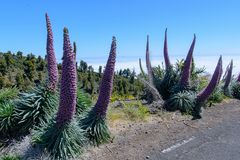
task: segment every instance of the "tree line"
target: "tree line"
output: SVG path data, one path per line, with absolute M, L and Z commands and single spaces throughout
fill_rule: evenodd
M 16 53 L 9 52 L 0 52 L 0 89 L 4 88 L 17 87 L 19 90 L 24 91 L 30 90 L 32 88 L 37 85 L 43 85 L 44 80 L 47 78 L 47 71 L 46 67 L 47 64 L 45 58 L 40 56 L 37 56 L 31 53 L 29 54 L 25 54 L 19 51 Z M 122 69 L 115 72 L 114 79 L 113 95 L 120 97 L 125 97 L 125 98 L 129 96 L 139 98 L 142 94 L 144 87 L 136 77 L 136 71 L 128 69 Z M 96 72 L 91 65 L 88 65 L 86 61 L 81 60 L 77 66 L 78 82 L 80 90 L 81 89 L 93 96 L 97 94 L 99 89 L 99 83 L 100 83 L 104 68 L 103 66 L 99 66 L 98 70 Z M 58 65 L 59 74 L 61 74 L 61 62 Z

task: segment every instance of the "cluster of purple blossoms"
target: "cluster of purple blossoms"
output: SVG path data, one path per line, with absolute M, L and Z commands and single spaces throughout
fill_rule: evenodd
M 98 116 L 105 118 L 107 110 L 108 105 L 110 101 L 111 94 L 113 86 L 114 71 L 115 67 L 116 57 L 116 39 L 117 38 L 113 37 L 109 56 L 108 59 L 104 72 L 100 86 L 99 92 L 99 96 L 94 108 L 94 110 Z
M 59 109 L 57 115 L 57 124 L 60 125 L 66 122 L 69 122 L 74 116 L 76 108 L 77 84 L 76 64 L 75 61 L 75 55 L 72 49 L 67 28 L 64 28 L 64 41 L 63 48 L 64 52 L 63 55 L 62 70 L 61 83 L 60 96 L 60 100 Z
M 50 90 L 54 91 L 56 89 L 58 80 L 58 74 L 57 63 L 55 55 L 54 47 L 53 42 L 53 35 L 50 20 L 47 14 L 44 16 L 46 17 L 47 33 L 47 48 L 46 46 L 47 54 L 47 58 L 48 80 L 47 88 Z

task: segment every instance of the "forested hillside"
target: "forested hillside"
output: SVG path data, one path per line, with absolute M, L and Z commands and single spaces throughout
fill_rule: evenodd
M 16 87 L 22 91 L 26 91 L 37 85 L 44 85 L 47 73 L 46 67 L 47 64 L 45 58 L 40 56 L 37 56 L 31 53 L 29 54 L 25 54 L 21 52 L 13 53 L 9 51 L 5 53 L 0 52 L 0 88 Z M 136 72 L 129 69 L 118 70 L 115 74 L 113 94 L 112 98 L 115 99 L 120 98 L 118 99 L 125 98 L 136 98 L 141 96 L 143 90 L 143 86 L 136 78 Z M 103 66 L 99 66 L 99 70 L 95 71 L 92 66 L 87 64 L 87 62 L 81 60 L 77 65 L 78 81 L 79 88 L 80 88 L 94 97 L 98 92 L 99 84 L 104 68 Z M 61 75 L 61 63 L 58 64 L 58 69 Z

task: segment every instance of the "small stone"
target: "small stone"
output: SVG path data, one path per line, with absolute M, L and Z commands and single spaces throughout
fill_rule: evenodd
M 149 159 L 151 157 L 147 156 L 146 155 L 146 159 Z

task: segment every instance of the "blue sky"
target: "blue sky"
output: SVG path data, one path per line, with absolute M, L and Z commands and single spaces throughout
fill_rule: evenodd
M 197 36 L 196 48 L 194 53 L 196 56 L 217 55 L 235 55 L 240 54 L 240 1 L 236 0 L 172 0 L 93 0 L 86 1 L 78 0 L 70 0 L 66 1 L 60 0 L 2 0 L 0 7 L 0 18 L 1 22 L 0 29 L 0 51 L 4 52 L 9 50 L 15 52 L 19 50 L 27 53 L 31 52 L 38 55 L 45 55 L 46 42 L 45 11 L 49 14 L 54 32 L 55 48 L 58 60 L 60 60 L 62 55 L 63 27 L 68 27 L 70 32 L 70 39 L 77 42 L 78 50 L 77 59 L 82 59 L 88 62 L 97 61 L 100 63 L 105 63 L 108 54 L 112 35 L 117 36 L 118 52 L 118 60 L 122 62 L 127 61 L 136 60 L 140 57 L 144 57 L 145 51 L 146 35 L 150 34 L 150 48 L 152 59 L 160 59 L 162 55 L 164 32 L 165 28 L 168 28 L 169 51 L 171 59 L 178 56 L 185 56 L 192 40 L 194 32 Z

